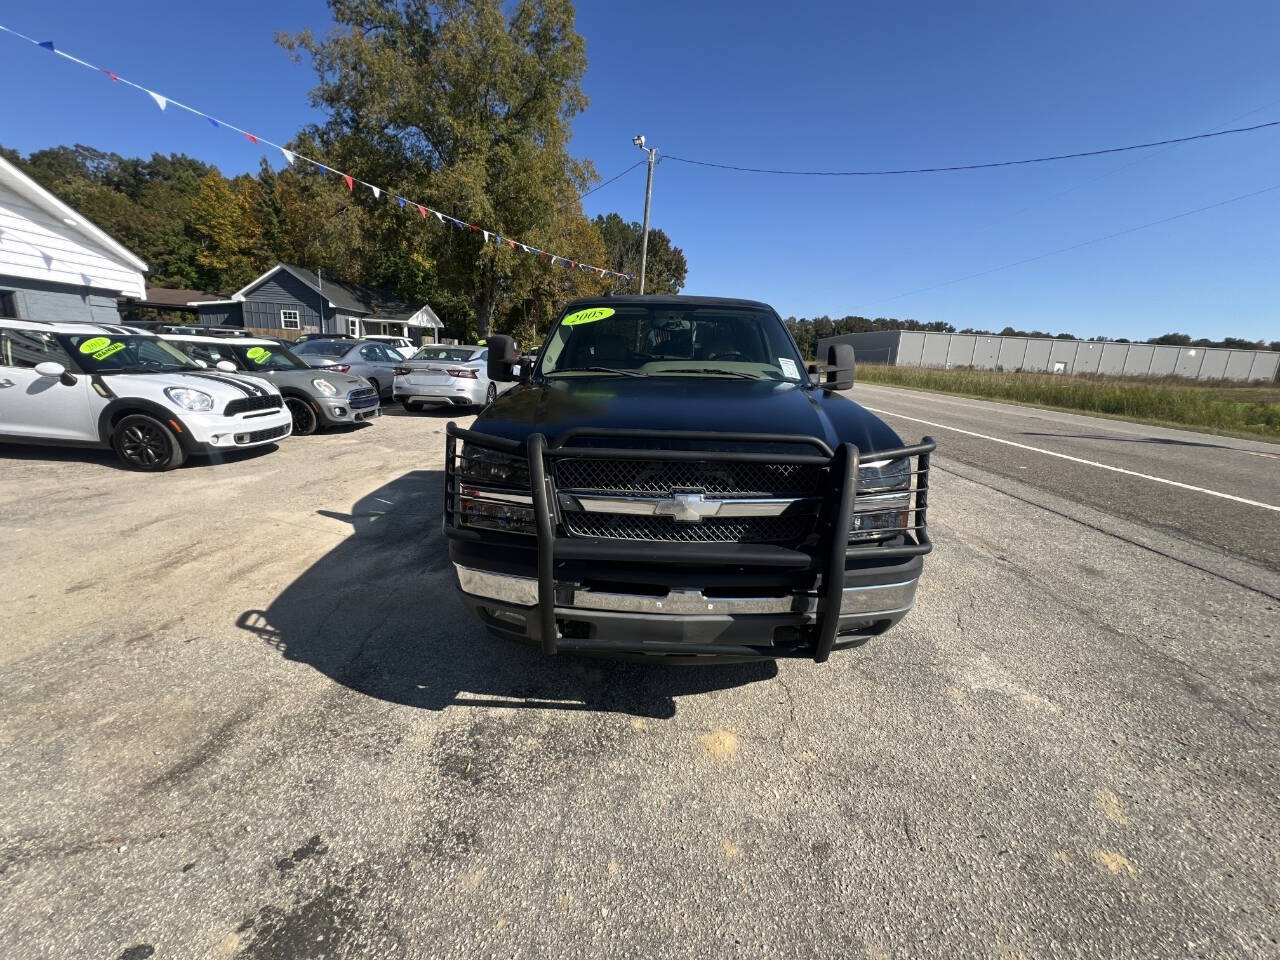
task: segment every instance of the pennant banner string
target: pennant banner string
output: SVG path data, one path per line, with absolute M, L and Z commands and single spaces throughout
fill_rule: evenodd
M 634 279 L 631 275 L 583 264 L 513 240 L 475 224 L 452 217 L 432 207 L 411 201 L 374 184 L 361 180 L 235 125 L 129 80 L 113 71 L 101 68 L 56 47 L 52 41 L 39 41 L 0 23 L 0 30 L 88 69 L 106 76 L 115 84 L 122 84 L 147 94 L 162 112 L 172 106 L 204 119 L 214 127 L 228 129 L 241 135 L 252 144 L 272 147 L 280 152 L 288 166 L 294 167 L 299 160 L 306 162 L 325 174 L 334 173 L 340 176 L 349 191 L 353 191 L 356 183 L 368 188 L 376 199 L 380 199 L 383 193 L 394 197 L 402 210 L 409 204 L 417 209 L 423 220 L 431 213 L 442 223 L 451 223 L 458 228 L 482 234 L 486 243 L 493 241 L 513 249 L 518 246 L 525 252 L 533 255 L 549 257 L 553 265 L 558 262 L 568 268 L 576 267 L 598 273 L 602 277 L 609 276 L 628 281 Z

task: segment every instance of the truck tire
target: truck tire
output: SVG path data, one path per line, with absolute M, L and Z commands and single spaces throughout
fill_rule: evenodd
M 178 468 L 185 460 L 185 454 L 172 430 L 160 420 L 145 414 L 131 414 L 122 418 L 116 425 L 112 434 L 112 446 L 122 463 L 128 468 L 145 472 L 161 472 Z

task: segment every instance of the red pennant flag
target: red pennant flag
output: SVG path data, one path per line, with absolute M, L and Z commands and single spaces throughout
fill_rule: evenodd
M 105 70 L 101 71 L 110 78 L 114 82 L 119 82 L 119 78 L 117 74 L 112 71 L 103 69 Z
M 474 232 L 480 232 L 481 228 L 473 224 L 469 224 L 470 230 Z
M 352 176 L 343 173 L 343 179 L 347 186 L 349 191 L 353 191 L 353 180 Z
M 508 240 L 508 245 L 509 243 L 510 248 L 514 250 L 516 247 L 516 242 L 512 240 Z
M 421 218 L 426 219 L 427 215 L 427 212 L 424 206 L 418 203 L 417 207 Z
M 245 132 L 244 135 L 250 142 L 256 145 L 259 142 L 257 137 L 251 133 Z

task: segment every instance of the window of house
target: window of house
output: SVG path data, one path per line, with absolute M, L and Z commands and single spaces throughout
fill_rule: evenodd
M 353 317 L 348 319 L 348 332 L 353 337 L 360 337 L 360 323 L 358 319 Z
M 0 317 L 18 319 L 16 296 L 15 291 L 4 290 L 0 290 Z
M 281 310 L 280 314 L 281 324 L 284 329 L 300 329 L 300 315 L 298 310 Z

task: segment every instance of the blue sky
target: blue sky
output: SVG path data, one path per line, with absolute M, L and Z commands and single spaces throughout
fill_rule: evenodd
M 629 138 L 643 132 L 662 153 L 752 166 L 857 169 L 982 162 L 1160 139 L 1280 118 L 1280 5 L 1273 2 L 985 3 L 790 3 L 590 0 L 579 4 L 579 28 L 587 40 L 589 109 L 575 123 L 574 149 L 608 178 L 641 157 Z M 691 267 L 686 292 L 754 297 L 773 303 L 782 314 L 899 316 L 997 329 L 1006 326 L 1139 338 L 1179 329 L 1197 335 L 1280 339 L 1280 191 L 972 280 L 915 291 L 1280 183 L 1279 128 L 1161 150 L 1013 169 L 891 178 L 782 178 L 659 164 L 652 220 L 685 249 Z M 55 1 L 6 6 L 0 22 L 276 140 L 285 140 L 316 115 L 306 103 L 313 72 L 274 45 L 274 31 L 328 27 L 328 8 L 321 0 L 225 0 L 218 4 Z M 232 173 L 257 168 L 259 151 L 238 137 L 171 110 L 162 114 L 146 97 L 0 34 L 0 142 L 23 151 L 76 141 L 134 156 L 182 150 Z M 637 221 L 643 209 L 643 172 L 639 169 L 587 199 L 588 213 L 616 210 Z

